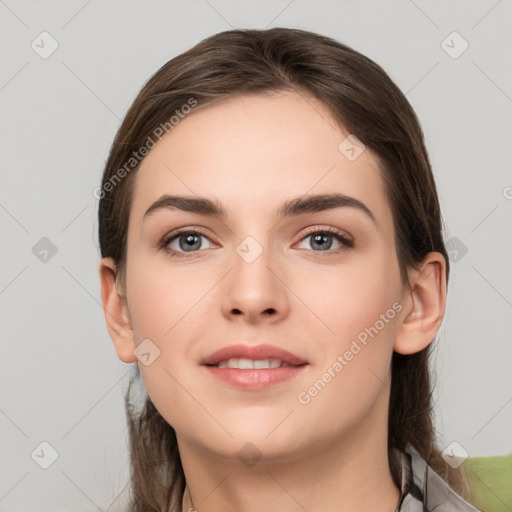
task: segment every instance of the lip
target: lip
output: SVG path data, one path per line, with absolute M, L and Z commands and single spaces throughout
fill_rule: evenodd
M 262 391 L 274 385 L 293 378 L 302 373 L 308 364 L 298 366 L 282 367 L 271 369 L 249 369 L 223 368 L 208 366 L 202 366 L 211 376 L 229 385 L 248 391 Z
M 238 344 L 236 345 L 228 345 L 214 352 L 203 359 L 200 363 L 202 365 L 212 365 L 217 364 L 221 361 L 233 358 L 244 358 L 256 360 L 269 359 L 277 359 L 295 366 L 307 364 L 306 361 L 287 351 L 271 345 L 263 344 L 253 346 L 249 345 Z M 244 371 L 253 371 L 251 370 L 241 370 Z
M 239 344 L 227 346 L 209 355 L 201 361 L 202 367 L 213 377 L 229 385 L 248 391 L 260 391 L 295 377 L 301 373 L 307 366 L 308 362 L 285 350 L 269 345 L 264 344 L 253 346 Z M 209 366 L 231 358 L 246 358 L 255 360 L 268 359 L 279 359 L 293 366 L 263 369 L 243 369 Z

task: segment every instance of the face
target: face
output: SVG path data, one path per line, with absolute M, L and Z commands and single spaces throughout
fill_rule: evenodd
M 137 347 L 144 339 L 154 360 L 150 365 L 138 363 L 146 389 L 157 409 L 177 433 L 180 449 L 187 444 L 222 457 L 233 457 L 249 441 L 267 458 L 289 458 L 340 440 L 354 440 L 370 429 L 386 429 L 392 349 L 403 294 L 394 242 L 393 221 L 376 158 L 367 148 L 358 156 L 345 139 L 350 134 L 336 123 L 328 109 L 315 99 L 286 92 L 239 97 L 195 110 L 163 137 L 143 161 L 136 175 L 127 244 L 126 297 Z M 206 210 L 188 211 L 170 202 L 160 209 L 154 204 L 166 195 L 208 200 L 224 210 L 225 216 L 213 215 Z M 307 209 L 307 198 L 334 195 L 346 198 L 340 202 L 319 200 Z M 261 369 L 236 368 L 255 365 Z

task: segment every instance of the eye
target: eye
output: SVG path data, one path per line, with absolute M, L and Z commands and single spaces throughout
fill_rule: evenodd
M 184 229 L 180 231 L 172 233 L 160 242 L 160 248 L 168 253 L 172 256 L 187 257 L 189 253 L 193 253 L 197 252 L 201 249 L 212 248 L 216 246 L 205 234 L 200 231 L 193 229 Z M 309 246 L 303 248 L 317 252 L 334 252 L 338 249 L 343 248 L 350 248 L 354 246 L 354 242 L 352 238 L 333 228 L 329 227 L 321 229 L 317 227 L 313 227 L 306 235 L 302 237 L 300 243 L 304 243 L 308 238 L 311 239 Z M 211 243 L 210 247 L 203 247 L 202 239 L 206 239 Z M 333 248 L 333 241 L 339 245 Z
M 310 238 L 309 247 L 303 247 L 303 248 L 317 252 L 329 251 L 333 247 L 333 242 L 339 244 L 339 246 L 334 248 L 331 252 L 333 252 L 337 249 L 344 248 L 350 248 L 354 246 L 354 242 L 352 238 L 333 228 L 329 228 L 321 229 L 314 227 L 301 239 L 301 243 Z
M 203 248 L 202 238 L 210 241 L 213 247 L 216 245 L 208 239 L 208 237 L 198 230 L 190 229 L 185 229 L 174 233 L 164 238 L 160 244 L 160 248 L 168 252 L 172 255 L 183 257 L 187 257 L 187 253 L 198 252 L 199 248 Z

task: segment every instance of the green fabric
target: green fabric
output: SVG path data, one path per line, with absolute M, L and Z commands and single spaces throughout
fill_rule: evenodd
M 468 458 L 464 464 L 470 482 L 471 490 L 471 496 L 469 501 L 475 506 L 485 512 L 512 512 L 512 454 L 508 455 L 495 457 L 480 457 Z

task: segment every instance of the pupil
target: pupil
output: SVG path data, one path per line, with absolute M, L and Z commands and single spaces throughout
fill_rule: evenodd
M 331 243 L 326 243 L 324 244 L 326 238 L 331 238 L 330 235 L 323 234 L 319 234 L 314 236 L 314 243 L 317 244 L 319 243 L 320 249 L 325 250 L 325 249 L 329 249 L 332 244 L 332 238 L 330 241 Z
M 201 244 L 200 245 L 200 240 L 198 235 L 190 234 L 187 235 L 180 238 L 180 242 L 184 238 L 186 242 L 184 243 L 187 245 L 180 244 L 180 248 L 184 250 L 189 251 L 190 249 L 199 248 Z M 194 247 L 194 243 L 196 246 L 198 247 Z

